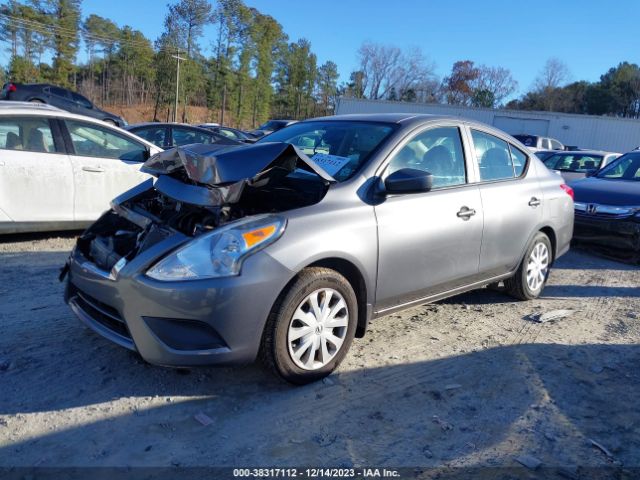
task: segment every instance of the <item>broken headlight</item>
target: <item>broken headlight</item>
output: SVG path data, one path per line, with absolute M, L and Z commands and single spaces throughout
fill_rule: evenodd
M 240 273 L 242 263 L 246 257 L 264 248 L 277 240 L 284 231 L 287 222 L 284 218 L 272 215 L 264 215 L 238 221 L 199 237 L 161 260 L 147 271 L 146 275 L 154 279 L 162 281 L 177 281 L 234 276 Z

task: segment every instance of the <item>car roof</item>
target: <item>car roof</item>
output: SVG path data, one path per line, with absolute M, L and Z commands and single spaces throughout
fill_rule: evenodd
M 8 101 L 0 101 L 0 116 L 15 116 L 24 115 L 47 116 L 52 116 L 58 118 L 73 119 L 82 121 L 117 130 L 122 130 L 121 128 L 110 125 L 99 119 L 82 115 L 71 113 L 48 104 L 26 102 Z M 129 135 L 133 135 L 137 140 L 142 142 L 149 147 L 157 148 L 155 145 L 137 136 L 133 132 L 128 132 Z
M 49 104 L 32 102 L 18 101 L 0 101 L 0 111 L 4 113 L 5 111 L 12 110 L 16 113 L 23 113 L 24 110 L 30 113 L 36 111 L 43 111 L 41 110 L 66 113 L 65 111 L 54 106 Z
M 614 154 L 619 155 L 619 153 L 615 152 L 604 151 L 596 150 L 571 150 L 567 151 L 559 150 L 554 154 L 566 156 L 575 155 L 609 155 Z
M 184 123 L 172 122 L 143 122 L 141 123 L 126 125 L 125 129 L 130 130 L 139 128 L 144 127 L 168 127 L 173 126 L 191 128 L 197 130 L 204 130 L 209 133 L 213 133 L 211 131 L 201 127 L 188 124 Z

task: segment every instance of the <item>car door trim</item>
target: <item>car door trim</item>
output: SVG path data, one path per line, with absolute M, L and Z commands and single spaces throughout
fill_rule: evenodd
M 463 293 L 468 291 L 473 290 L 485 285 L 503 280 L 512 276 L 515 271 L 515 269 L 507 273 L 491 277 L 469 284 L 429 296 L 423 297 L 400 304 L 378 310 L 374 310 L 373 314 L 373 318 L 377 318 L 410 308 L 417 305 L 434 302 Z

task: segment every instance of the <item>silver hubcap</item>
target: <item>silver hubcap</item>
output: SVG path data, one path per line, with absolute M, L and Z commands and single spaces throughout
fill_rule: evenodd
M 346 302 L 339 292 L 330 288 L 323 288 L 313 292 L 300 303 L 293 316 L 289 326 L 287 338 L 289 353 L 295 364 L 302 369 L 309 370 L 319 369 L 329 363 L 339 351 L 345 339 L 349 322 L 349 314 Z
M 530 290 L 535 291 L 541 288 L 545 281 L 547 276 L 549 264 L 549 252 L 547 246 L 541 242 L 535 245 L 530 255 L 527 267 L 527 283 Z

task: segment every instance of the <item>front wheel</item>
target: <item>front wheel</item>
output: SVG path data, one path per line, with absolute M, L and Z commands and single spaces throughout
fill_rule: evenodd
M 280 296 L 273 309 L 266 324 L 261 347 L 261 356 L 264 363 L 278 375 L 288 382 L 302 385 L 318 380 L 327 376 L 339 365 L 346 355 L 355 334 L 358 313 L 356 296 L 349 282 L 337 272 L 326 268 L 315 267 L 305 269 Z
M 513 297 L 523 300 L 531 300 L 539 297 L 545 286 L 550 272 L 550 268 L 552 261 L 552 249 L 550 240 L 544 233 L 538 232 L 527 250 L 519 267 L 514 276 L 505 281 L 505 290 Z

